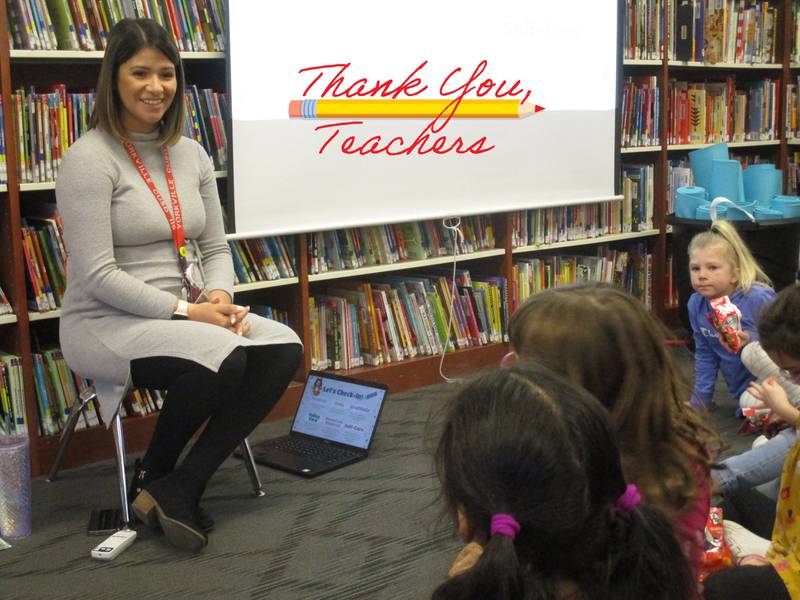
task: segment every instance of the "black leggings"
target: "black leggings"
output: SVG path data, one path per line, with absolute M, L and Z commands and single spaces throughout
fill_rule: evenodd
M 770 566 L 750 566 L 736 567 L 720 571 L 709 576 L 704 583 L 704 600 L 792 600 L 782 580 L 774 568 Z
M 143 467 L 153 473 L 166 474 L 173 471 L 182 451 L 200 426 L 207 421 L 205 428 L 177 470 L 193 495 L 199 498 L 213 473 L 244 439 L 269 413 L 278 401 L 299 365 L 303 348 L 298 344 L 277 344 L 265 346 L 238 347 L 224 360 L 216 373 L 193 361 L 172 357 L 148 357 L 130 361 L 133 386 L 166 390 L 166 396 L 148 449 L 143 459 Z

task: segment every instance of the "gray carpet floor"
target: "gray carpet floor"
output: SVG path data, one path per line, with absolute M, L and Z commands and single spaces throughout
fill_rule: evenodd
M 48 484 L 42 477 L 33 482 L 33 533 L 29 538 L 12 541 L 13 548 L 0 552 L 0 600 L 33 599 L 64 600 L 72 599 L 231 598 L 284 600 L 393 599 L 426 598 L 445 574 L 460 547 L 447 516 L 442 515 L 438 500 L 438 484 L 432 470 L 431 450 L 436 436 L 436 417 L 453 388 L 440 385 L 391 396 L 385 407 L 369 460 L 308 480 L 259 466 L 267 496 L 254 499 L 245 469 L 239 460 L 231 457 L 210 482 L 203 505 L 218 521 L 207 548 L 197 555 L 170 548 L 162 537 L 140 526 L 137 542 L 112 563 L 100 563 L 89 558 L 89 550 L 104 538 L 86 536 L 86 525 L 91 508 L 116 507 L 115 469 L 111 461 L 64 471 L 58 481 Z M 720 406 L 711 415 L 733 453 L 747 449 L 753 438 L 734 434 L 740 423 L 733 418 L 733 408 L 721 388 L 716 399 Z M 288 432 L 289 420 L 261 425 L 251 437 L 252 442 Z M 691 357 L 682 348 L 676 352 L 682 364 L 690 365 Z

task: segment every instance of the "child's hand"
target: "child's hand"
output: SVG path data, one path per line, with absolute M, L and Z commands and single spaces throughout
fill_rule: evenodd
M 775 377 L 772 376 L 760 383 L 754 381 L 750 383 L 748 390 L 752 396 L 761 401 L 769 408 L 780 418 L 795 426 L 800 416 L 800 412 L 792 406 L 785 391 L 777 382 Z

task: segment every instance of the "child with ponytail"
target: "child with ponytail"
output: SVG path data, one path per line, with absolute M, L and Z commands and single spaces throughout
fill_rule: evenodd
M 699 409 L 711 407 L 718 372 L 721 371 L 729 392 L 737 401 L 748 401 L 741 397 L 754 377 L 743 363 L 740 353 L 733 352 L 708 319 L 713 316 L 711 301 L 727 295 L 741 313 L 740 339 L 743 344 L 757 339 L 756 323 L 761 310 L 775 295 L 768 277 L 762 270 L 734 227 L 728 221 L 714 221 L 709 230 L 695 235 L 688 248 L 692 286 L 695 291 L 689 299 L 688 311 L 695 342 L 695 382 L 692 404 Z
M 685 600 L 694 597 L 695 589 L 688 566 L 669 523 L 659 511 L 642 503 L 635 485 L 626 484 L 605 410 L 589 393 L 541 367 L 519 363 L 509 368 L 480 376 L 460 391 L 449 409 L 436 453 L 436 463 L 446 505 L 454 517 L 460 537 L 466 544 L 448 579 L 433 592 L 433 600 L 506 599 L 568 600 L 613 599 Z
M 709 511 L 711 495 L 710 456 L 719 444 L 716 436 L 705 426 L 687 403 L 691 388 L 677 370 L 665 341 L 669 334 L 640 301 L 619 288 L 606 284 L 587 284 L 573 287 L 553 288 L 531 296 L 512 316 L 509 326 L 510 341 L 516 357 L 540 363 L 589 391 L 608 411 L 615 440 L 620 452 L 625 479 L 637 485 L 646 502 L 659 508 L 671 521 L 693 570 L 698 571 L 704 552 L 703 533 Z

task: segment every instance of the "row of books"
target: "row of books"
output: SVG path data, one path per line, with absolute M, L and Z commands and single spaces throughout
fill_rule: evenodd
M 11 95 L 13 139 L 17 141 L 18 175 L 21 183 L 31 183 L 49 181 L 54 181 L 63 155 L 69 146 L 88 130 L 89 118 L 93 109 L 95 97 L 94 92 L 82 93 L 68 93 L 64 84 L 55 84 L 46 92 L 38 92 L 32 88 L 30 90 L 18 89 Z
M 776 6 L 765 1 L 755 0 L 680 0 L 670 3 L 670 21 L 673 25 L 670 38 L 669 58 L 684 61 L 694 61 L 710 63 L 771 63 L 775 62 L 778 19 Z
M 368 282 L 344 281 L 327 290 L 327 294 L 314 294 L 309 300 L 309 316 L 312 327 L 312 367 L 319 369 L 349 369 L 367 365 L 375 366 L 407 359 L 507 340 L 508 307 L 505 277 L 483 277 L 473 280 L 468 270 L 457 270 L 455 288 L 449 274 L 414 274 L 382 277 Z
M 46 92 L 38 92 L 33 88 L 28 90 L 20 89 L 11 95 L 14 132 L 17 145 L 19 179 L 21 183 L 34 183 L 55 181 L 63 154 L 82 135 L 88 131 L 90 116 L 94 106 L 95 92 L 67 92 L 65 84 L 55 84 Z M 228 111 L 226 95 L 207 89 L 199 89 L 194 85 L 188 85 L 184 97 L 186 107 L 184 127 L 184 134 L 202 144 L 212 159 L 216 169 L 223 170 L 227 168 L 227 139 L 225 128 Z M 5 124 L 0 111 L 0 170 L 0 181 L 6 182 L 4 135 Z
M 637 77 L 624 77 L 623 86 L 621 116 L 621 138 L 620 142 L 622 147 L 634 147 L 651 146 L 660 144 L 660 96 L 656 76 L 641 76 Z
M 227 170 L 227 138 L 225 126 L 229 115 L 226 94 L 209 89 L 200 89 L 194 84 L 186 86 L 185 100 L 186 104 L 184 134 L 200 143 L 212 159 L 216 170 Z
M 60 307 L 66 286 L 66 250 L 63 238 L 63 224 L 53 204 L 40 203 L 36 205 L 38 216 L 26 216 L 22 221 L 23 250 L 26 262 L 26 281 L 28 288 L 28 303 L 31 310 L 39 312 L 54 310 Z M 263 238 L 229 241 L 237 284 L 265 281 L 296 276 L 294 243 L 282 236 L 271 238 Z
M 599 238 L 603 236 L 647 230 L 653 228 L 654 186 L 654 166 L 646 165 L 623 165 L 623 199 L 609 202 L 532 209 L 512 213 L 512 247 L 537 246 L 588 239 Z
M 309 272 L 313 274 L 381 264 L 392 264 L 408 260 L 423 260 L 428 258 L 453 255 L 456 247 L 459 254 L 466 254 L 495 247 L 495 241 L 491 217 L 486 215 L 461 217 L 459 227 L 463 235 L 458 236 L 440 220 L 435 220 L 345 229 L 312 233 L 308 237 Z
M 60 349 L 55 348 L 33 353 L 34 383 L 41 435 L 56 435 L 62 430 L 81 393 L 91 385 L 89 381 L 72 372 L 67 366 Z M 98 413 L 94 405 L 83 412 L 82 417 L 76 425 L 76 429 L 99 424 Z
M 66 287 L 66 265 L 67 255 L 63 237 L 63 225 L 54 204 L 38 204 L 39 216 L 27 216 L 21 220 L 21 231 L 23 250 L 26 266 L 26 278 L 28 305 L 30 310 L 44 312 L 59 309 Z
M 296 276 L 296 259 L 294 250 L 295 246 L 294 241 L 284 236 L 238 240 L 232 240 L 228 242 L 231 249 L 235 275 L 235 284 L 241 284 L 275 280 Z
M 171 33 L 180 51 L 225 51 L 224 0 L 6 0 L 9 26 L 13 48 L 33 50 L 104 50 L 107 45 L 107 38 L 115 23 L 125 18 L 152 18 Z
M 775 61 L 778 20 L 776 4 L 757 0 L 679 0 L 668 3 L 668 13 L 664 24 L 664 0 L 627 0 L 625 4 L 625 19 L 623 29 L 623 51 L 625 59 L 639 59 L 658 60 L 662 58 L 665 39 L 669 39 L 667 54 L 669 60 L 706 62 L 710 64 L 721 63 L 770 63 Z M 797 3 L 792 3 L 792 18 L 794 37 L 792 47 L 792 62 L 800 62 L 800 14 Z
M 648 307 L 652 305 L 652 280 L 653 256 L 648 252 L 646 243 L 642 242 L 621 250 L 604 245 L 597 247 L 594 255 L 561 255 L 539 256 L 516 260 L 513 266 L 511 286 L 513 305 L 517 306 L 531 295 L 546 289 L 590 282 L 607 282 L 621 287 L 645 303 Z
M 25 408 L 24 382 L 21 359 L 16 355 L 0 352 L 0 435 L 27 435 L 28 429 Z
M 737 88 L 735 75 L 727 76 L 725 82 L 710 82 L 704 83 L 670 80 L 668 91 L 668 125 L 667 138 L 669 144 L 700 144 L 726 142 L 760 141 L 777 139 L 778 81 L 770 78 L 745 83 L 743 88 Z
M 628 0 L 625 4 L 625 12 L 623 34 L 623 59 L 631 59 L 658 60 L 662 58 L 662 50 L 665 37 L 662 0 Z

